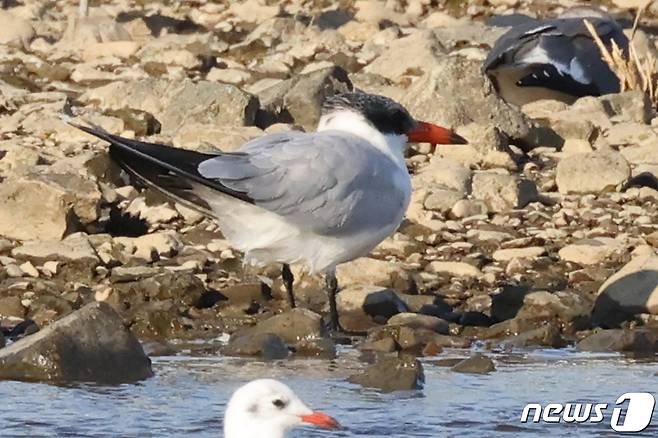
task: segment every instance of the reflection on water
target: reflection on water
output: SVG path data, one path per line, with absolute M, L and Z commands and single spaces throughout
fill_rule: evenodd
M 346 383 L 344 377 L 363 368 L 353 351 L 345 350 L 337 361 L 301 360 L 263 363 L 231 358 L 167 357 L 154 359 L 155 377 L 139 384 L 107 387 L 90 385 L 64 386 L 14 382 L 0 382 L 0 400 L 5 401 L 0 416 L 0 437 L 183 437 L 221 437 L 223 408 L 231 393 L 244 382 L 258 377 L 273 377 L 285 381 L 312 407 L 328 412 L 349 429 L 336 432 L 302 429 L 294 437 L 390 437 L 587 436 L 615 436 L 609 426 L 609 417 L 600 425 L 545 425 L 523 424 L 518 421 L 525 403 L 571 402 L 576 401 L 613 403 L 624 392 L 656 391 L 655 363 L 634 361 L 613 355 L 589 355 L 562 350 L 544 350 L 497 357 L 497 371 L 484 377 L 454 373 L 427 360 L 425 364 L 426 385 L 423 391 L 383 394 Z M 643 433 L 632 436 L 657 436 L 658 420 L 654 415 L 654 424 Z M 465 353 L 454 351 L 454 357 Z

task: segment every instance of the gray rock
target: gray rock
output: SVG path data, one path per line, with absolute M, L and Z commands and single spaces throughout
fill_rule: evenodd
M 406 106 L 414 117 L 449 127 L 457 127 L 475 123 L 485 126 L 494 125 L 511 138 L 523 138 L 530 133 L 529 122 L 519 110 L 509 105 L 497 96 L 490 82 L 481 74 L 481 63 L 458 57 L 443 57 L 439 64 L 413 83 L 406 91 L 399 96 L 401 103 Z
M 322 104 L 326 98 L 335 94 L 352 90 L 352 85 L 345 70 L 339 67 L 331 67 L 301 75 L 297 75 L 292 78 L 277 84 L 259 93 L 259 97 L 262 105 L 272 118 L 260 121 L 258 126 L 269 125 L 275 122 L 294 123 L 303 127 L 308 131 L 314 130 L 317 126 L 321 113 Z
M 522 208 L 531 202 L 537 201 L 539 197 L 535 183 L 529 180 L 514 175 L 504 174 L 493 172 L 477 172 L 473 175 L 472 186 L 472 196 L 476 199 L 484 201 L 491 212 L 504 212 L 513 209 Z
M 376 74 L 392 80 L 397 80 L 402 76 L 406 74 L 432 71 L 436 66 L 440 64 L 440 60 L 445 57 L 445 49 L 431 30 L 417 32 L 406 37 L 395 40 L 371 63 L 363 70 L 367 73 Z
M 495 365 L 491 359 L 479 353 L 475 353 L 474 355 L 455 364 L 451 369 L 456 372 L 474 374 L 487 374 L 495 370 Z
M 562 159 L 557 166 L 556 175 L 556 182 L 560 193 L 597 193 L 613 191 L 619 186 L 628 180 L 631 174 L 630 166 L 624 157 L 618 152 L 611 150 L 603 150 L 590 153 L 570 155 Z
M 599 289 L 592 314 L 592 323 L 605 327 L 616 327 L 623 321 L 627 320 L 640 313 L 658 314 L 658 256 L 652 254 L 642 255 L 634 258 L 604 282 Z
M 227 126 L 253 125 L 259 105 L 257 98 L 232 85 L 202 81 L 195 83 L 191 81 L 174 81 L 162 79 L 150 78 L 128 82 L 119 81 L 89 90 L 82 97 L 83 101 L 96 104 L 103 109 L 120 110 L 127 108 L 144 111 L 152 114 L 160 121 L 163 133 L 174 134 L 182 126 L 188 123 Z
M 108 304 L 96 302 L 88 305 L 55 322 L 36 333 L 20 340 L 0 351 L 0 379 L 37 381 L 118 383 L 138 381 L 152 376 L 151 363 L 137 340 L 124 325 L 122 319 Z
M 325 333 L 321 316 L 309 310 L 301 308 L 296 308 L 286 312 L 272 317 L 262 321 L 253 328 L 248 329 L 250 334 L 263 333 L 270 333 L 275 334 L 280 337 L 283 341 L 290 345 L 295 345 L 299 342 L 305 339 L 315 339 L 324 337 Z
M 373 286 L 361 286 L 341 290 L 337 297 L 337 306 L 340 324 L 345 330 L 358 332 L 367 330 L 373 327 L 383 324 L 391 317 L 399 313 L 408 311 L 408 307 L 404 301 L 400 298 L 394 290 Z
M 266 360 L 284 359 L 289 355 L 289 351 L 284 341 L 278 336 L 272 333 L 257 333 L 251 334 L 238 332 L 231 337 L 228 344 L 223 352 L 224 355 L 233 356 L 259 356 Z
M 182 126 L 189 122 L 200 123 L 211 125 L 230 126 L 254 125 L 259 104 L 257 98 L 232 85 L 203 81 L 196 83 L 186 82 L 183 88 L 177 94 L 173 96 L 170 104 L 161 116 L 162 133 L 174 133 Z
M 139 266 L 129 267 L 117 266 L 111 270 L 111 280 L 116 283 L 135 281 L 144 278 L 152 277 L 162 271 L 159 267 L 144 266 Z
M 502 348 L 521 348 L 543 346 L 541 347 L 561 348 L 567 345 L 566 340 L 562 337 L 560 329 L 556 324 L 551 322 L 534 329 L 524 331 L 515 335 L 504 338 L 497 344 Z
M 423 368 L 420 362 L 416 359 L 405 355 L 401 358 L 395 357 L 382 357 L 373 365 L 369 367 L 361 373 L 350 376 L 347 381 L 366 387 L 374 388 L 384 392 L 389 392 L 422 389 L 424 382 L 424 377 Z
M 443 213 L 451 210 L 456 203 L 464 198 L 464 193 L 453 190 L 433 189 L 425 199 L 423 205 L 426 210 L 437 211 Z
M 578 342 L 575 347 L 580 351 L 601 352 L 628 352 L 650 354 L 655 354 L 658 350 L 658 335 L 654 330 L 648 329 L 639 328 L 635 329 L 619 329 L 599 330 Z

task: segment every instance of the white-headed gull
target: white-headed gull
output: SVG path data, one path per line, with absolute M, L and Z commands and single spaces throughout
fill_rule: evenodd
M 72 125 L 111 143 L 110 154 L 125 170 L 174 199 L 192 206 L 217 220 L 224 235 L 236 248 L 244 252 L 245 261 L 259 265 L 274 263 L 283 263 L 282 275 L 291 306 L 295 305 L 292 285 L 294 280 L 288 264 L 301 263 L 312 273 L 326 273 L 326 286 L 329 296 L 332 327 L 339 328 L 336 304 L 337 283 L 335 275 L 335 266 L 366 255 L 399 227 L 410 200 L 411 181 L 403 156 L 407 141 L 437 144 L 464 144 L 465 140 L 448 129 L 415 120 L 402 105 L 386 97 L 362 93 L 348 93 L 327 98 L 317 132 L 307 133 L 293 131 L 266 135 L 248 142 L 234 153 L 207 154 L 119 137 L 94 127 Z
M 584 23 L 584 18 L 590 22 L 605 45 L 610 48 L 613 40 L 625 52 L 628 47 L 628 40 L 619 24 L 606 13 L 598 9 L 586 7 L 579 7 L 568 10 L 554 19 L 532 20 L 514 27 L 498 39 L 484 63 L 483 70 L 492 81 L 500 96 L 508 102 L 519 105 L 545 98 L 560 100 L 570 103 L 582 96 L 591 95 L 595 96 L 619 92 L 620 88 L 619 80 L 602 58 L 599 49 Z
M 249 382 L 235 391 L 228 404 L 224 418 L 224 438 L 284 438 L 291 429 L 305 424 L 317 426 L 328 429 L 335 429 L 340 428 L 339 423 L 333 418 L 323 413 L 313 411 L 305 405 L 289 387 L 278 381 L 270 379 L 260 379 Z

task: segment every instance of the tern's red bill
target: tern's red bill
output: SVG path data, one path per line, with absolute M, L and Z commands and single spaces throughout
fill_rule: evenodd
M 326 429 L 338 429 L 341 427 L 337 420 L 330 416 L 321 412 L 313 412 L 312 414 L 301 416 L 302 421 L 306 423 L 312 424 Z
M 467 144 L 466 140 L 451 130 L 426 122 L 419 121 L 416 127 L 409 131 L 408 136 L 409 141 L 419 143 L 429 143 L 433 145 L 442 144 Z

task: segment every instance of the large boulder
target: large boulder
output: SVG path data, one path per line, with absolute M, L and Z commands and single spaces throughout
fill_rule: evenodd
M 440 60 L 444 57 L 446 51 L 433 32 L 428 30 L 418 32 L 406 37 L 395 40 L 371 63 L 364 70 L 365 72 L 382 76 L 391 80 L 399 80 L 403 75 L 412 74 L 416 75 L 420 72 L 428 72 L 435 68 L 440 64 Z
M 306 130 L 310 131 L 316 128 L 321 115 L 321 111 L 324 100 L 328 97 L 343 92 L 351 91 L 353 87 L 346 71 L 340 67 L 334 66 L 301 75 L 297 75 L 290 79 L 281 82 L 259 93 L 259 98 L 265 111 L 263 120 L 259 120 L 259 126 L 269 125 L 278 121 L 300 125 Z
M 174 135 L 181 127 L 189 123 L 193 123 L 214 126 L 234 126 L 253 125 L 259 105 L 257 98 L 232 85 L 202 81 L 195 83 L 188 81 L 170 81 L 162 79 L 149 78 L 130 82 L 118 81 L 87 91 L 81 99 L 89 103 L 96 103 L 101 109 L 120 110 L 127 108 L 135 109 L 152 113 L 161 124 L 163 133 Z
M 621 153 L 611 150 L 579 154 L 575 154 L 565 157 L 559 162 L 556 172 L 556 183 L 560 193 L 597 193 L 613 191 L 630 177 L 631 173 L 630 166 Z
M 358 384 L 365 387 L 374 388 L 384 392 L 421 389 L 424 383 L 424 375 L 421 363 L 416 359 L 410 356 L 405 356 L 400 358 L 394 357 L 384 357 L 361 373 L 352 375 L 347 379 L 352 383 Z
M 0 22 L 4 24 L 0 28 L 0 45 L 9 45 L 17 47 L 27 47 L 35 36 L 36 32 L 30 22 L 14 15 L 7 11 L 0 9 Z
M 477 172 L 473 175 L 472 186 L 472 196 L 476 199 L 484 201 L 491 212 L 505 212 L 514 209 L 522 208 L 531 202 L 537 201 L 539 197 L 535 183 L 529 180 L 513 175 L 494 172 Z
M 616 327 L 622 322 L 631 318 L 637 314 L 643 313 L 658 314 L 658 255 L 648 254 L 634 258 L 604 282 L 599 289 L 592 315 L 592 321 L 597 325 L 608 327 Z
M 119 383 L 138 381 L 152 376 L 151 361 L 145 354 L 139 342 L 124 325 L 120 316 L 106 303 L 94 302 L 64 317 L 36 333 L 22 339 L 7 347 L 0 350 L 0 379 L 35 381 Z
M 458 57 L 443 57 L 441 62 L 424 75 L 413 82 L 411 86 L 397 97 L 414 117 L 449 127 L 459 127 L 473 123 L 484 126 L 494 125 L 511 138 L 525 138 L 530 132 L 529 120 L 517 109 L 509 105 L 497 96 L 490 83 L 481 73 L 481 63 Z

